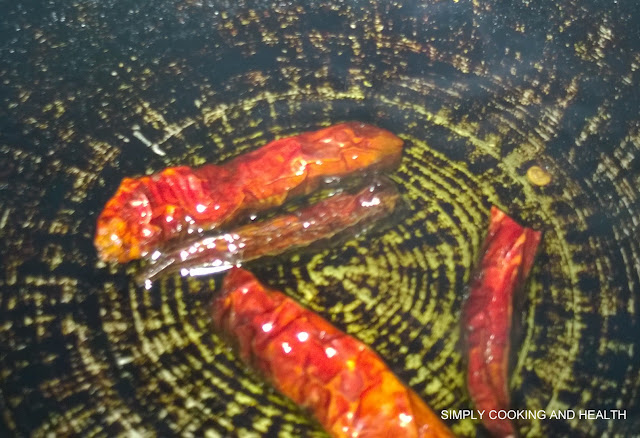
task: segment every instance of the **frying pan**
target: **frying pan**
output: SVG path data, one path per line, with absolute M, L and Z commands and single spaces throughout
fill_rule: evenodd
M 385 232 L 352 239 L 342 247 L 288 256 L 275 263 L 250 266 L 258 276 L 372 346 L 435 410 L 472 408 L 465 386 L 459 315 L 472 266 L 477 259 L 492 203 L 546 234 L 516 321 L 521 328 L 513 353 L 510 386 L 513 409 L 575 410 L 576 419 L 517 420 L 522 436 L 630 436 L 640 434 L 640 294 L 640 221 L 639 13 L 634 2 L 363 1 L 108 1 L 78 0 L 74 2 L 4 2 L 1 23 L 0 179 L 2 274 L 0 278 L 0 436 L 326 436 L 302 411 L 261 383 L 211 330 L 208 307 L 220 277 L 189 279 L 169 277 L 147 292 L 132 282 L 139 265 L 109 266 L 99 263 L 92 241 L 97 215 L 123 177 L 151 173 L 172 165 L 220 162 L 271 140 L 348 119 L 369 122 L 398 133 L 407 142 L 402 165 L 393 175 L 408 205 L 408 215 Z M 623 409 L 626 420 L 579 419 L 578 411 Z M 476 420 L 448 421 L 459 436 L 483 434 Z M 552 182 L 541 186 L 525 176 L 533 165 L 549 174 Z

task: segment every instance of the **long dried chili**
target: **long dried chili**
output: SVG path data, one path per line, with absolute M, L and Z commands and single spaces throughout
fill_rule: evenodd
M 340 177 L 356 172 L 394 168 L 400 161 L 403 141 L 388 131 L 374 126 L 356 122 L 336 125 L 323 129 L 273 141 L 257 150 L 237 157 L 222 165 L 206 165 L 199 168 L 179 167 L 168 168 L 154 175 L 137 178 L 125 178 L 115 194 L 107 203 L 99 218 L 94 242 L 102 260 L 124 262 L 142 257 L 165 242 L 188 231 L 213 229 L 232 220 L 243 212 L 255 212 L 279 205 L 292 196 L 311 193 L 326 177 Z
M 320 316 L 306 309 L 280 292 L 267 289 L 248 271 L 235 267 L 225 278 L 221 293 L 214 301 L 212 309 L 214 326 L 236 346 L 241 358 L 265 376 L 279 391 L 310 411 L 325 429 L 334 437 L 401 437 L 405 438 L 452 437 L 452 433 L 416 393 L 401 382 L 374 351 L 356 339 L 342 332 Z
M 492 207 L 488 234 L 484 241 L 481 260 L 471 281 L 470 292 L 463 309 L 464 332 L 466 339 L 468 359 L 467 382 L 469 392 L 477 410 L 484 411 L 483 423 L 494 437 L 515 437 L 515 429 L 511 420 L 498 418 L 498 411 L 508 409 L 510 402 L 508 388 L 508 366 L 510 347 L 511 324 L 514 293 L 524 282 L 530 272 L 541 237 L 541 232 L 521 226 L 499 209 Z
M 289 250 L 304 247 L 321 240 L 327 240 L 338 234 L 349 232 L 357 233 L 365 230 L 375 222 L 387 216 L 394 210 L 400 196 L 393 182 L 386 178 L 380 176 L 355 194 L 343 192 L 289 214 L 260 222 L 242 226 L 220 235 L 204 237 L 177 247 L 168 252 L 159 252 L 153 256 L 149 266 L 138 275 L 138 283 L 150 286 L 151 282 L 161 274 L 176 272 L 191 276 L 222 272 L 246 262 L 267 256 L 276 256 Z

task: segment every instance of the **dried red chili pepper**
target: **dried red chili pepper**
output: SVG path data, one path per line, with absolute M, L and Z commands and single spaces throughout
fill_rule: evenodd
M 468 358 L 468 368 L 467 383 L 469 392 L 477 410 L 484 410 L 483 423 L 494 437 L 515 437 L 515 429 L 512 422 L 507 419 L 490 418 L 490 411 L 507 410 L 510 403 L 508 389 L 508 363 L 510 347 L 511 323 L 514 292 L 522 285 L 530 272 L 541 237 L 541 232 L 521 226 L 499 209 L 492 207 L 488 234 L 484 241 L 481 260 L 471 281 L 470 293 L 464 306 L 463 316 Z
M 234 267 L 224 280 L 221 294 L 214 300 L 212 313 L 215 327 L 236 346 L 242 359 L 260 372 L 282 393 L 311 412 L 324 428 L 334 437 L 401 437 L 406 438 L 423 437 L 453 437 L 449 430 L 414 391 L 402 384 L 376 353 L 361 342 L 339 330 L 318 315 L 306 309 L 280 292 L 267 289 L 248 271 Z
M 139 284 L 146 283 L 148 287 L 153 280 L 163 273 L 181 272 L 185 275 L 201 275 L 226 271 L 234 266 L 266 256 L 275 256 L 292 249 L 307 246 L 319 240 L 324 240 L 347 231 L 361 232 L 374 222 L 390 214 L 394 209 L 400 196 L 393 182 L 383 177 L 379 177 L 355 194 L 342 192 L 290 214 L 276 217 L 272 219 L 239 227 L 221 235 L 205 237 L 175 248 L 170 251 L 153 255 L 151 263 L 137 278 Z
M 399 164 L 403 141 L 388 131 L 367 124 L 351 122 L 274 141 L 257 150 L 240 156 L 222 165 L 208 165 L 193 169 L 185 166 L 170 168 L 151 176 L 124 179 L 116 193 L 107 203 L 98 220 L 95 243 L 102 260 L 124 262 L 144 256 L 163 243 L 187 230 L 212 229 L 232 220 L 242 212 L 259 211 L 282 204 L 289 197 L 312 192 L 325 177 L 340 177 L 354 172 L 394 168 Z

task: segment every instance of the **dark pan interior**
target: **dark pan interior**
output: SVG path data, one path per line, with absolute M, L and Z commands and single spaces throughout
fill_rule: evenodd
M 513 409 L 543 410 L 625 409 L 627 420 L 535 419 L 517 421 L 522 436 L 629 436 L 640 431 L 640 293 L 640 209 L 639 14 L 634 2 L 488 2 L 448 1 L 412 2 L 338 1 L 334 2 L 122 1 L 81 1 L 5 2 L 0 25 L 0 249 L 2 257 L 0 281 L 0 436 L 119 436 L 326 436 L 301 410 L 262 384 L 211 330 L 208 308 L 218 278 L 168 278 L 147 292 L 133 284 L 137 263 L 115 268 L 99 263 L 92 242 L 96 217 L 123 177 L 155 172 L 167 166 L 221 161 L 279 137 L 345 120 L 362 120 L 390 129 L 407 141 L 402 166 L 393 175 L 408 203 L 408 215 L 385 231 L 349 240 L 346 245 L 250 266 L 261 279 L 291 295 L 371 346 L 435 409 L 471 409 L 464 378 L 458 317 L 471 269 L 478 256 L 492 203 L 545 233 L 541 252 L 523 295 L 510 384 Z M 533 185 L 525 175 L 533 164 L 545 168 L 553 180 L 546 186 Z M 476 436 L 479 424 L 470 419 L 448 422 L 458 436 Z

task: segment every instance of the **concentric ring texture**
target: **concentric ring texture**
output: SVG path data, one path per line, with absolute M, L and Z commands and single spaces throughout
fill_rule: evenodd
M 96 217 L 123 177 L 152 173 L 169 166 L 223 161 L 278 138 L 348 120 L 360 120 L 391 130 L 406 142 L 401 167 L 390 176 L 400 187 L 406 208 L 391 226 L 349 239 L 345 244 L 247 265 L 261 280 L 293 297 L 374 348 L 435 410 L 472 408 L 465 386 L 460 314 L 468 282 L 486 230 L 490 205 L 496 205 L 521 222 L 545 232 L 540 254 L 518 302 L 510 384 L 514 410 L 624 409 L 627 420 L 533 419 L 516 421 L 521 436 L 630 436 L 640 430 L 639 377 L 640 206 L 639 35 L 631 29 L 639 17 L 635 6 L 569 2 L 502 7 L 492 2 L 271 2 L 160 1 L 147 4 L 83 1 L 11 6 L 2 22 L 0 118 L 0 291 L 0 436 L 252 436 L 326 437 L 308 416 L 249 372 L 210 327 L 209 305 L 221 277 L 165 278 L 149 291 L 136 287 L 133 278 L 140 265 L 106 266 L 98 261 L 92 242 Z M 457 436 L 476 436 L 477 420 L 448 421 Z M 535 165 L 551 180 L 543 185 L 526 174 Z

